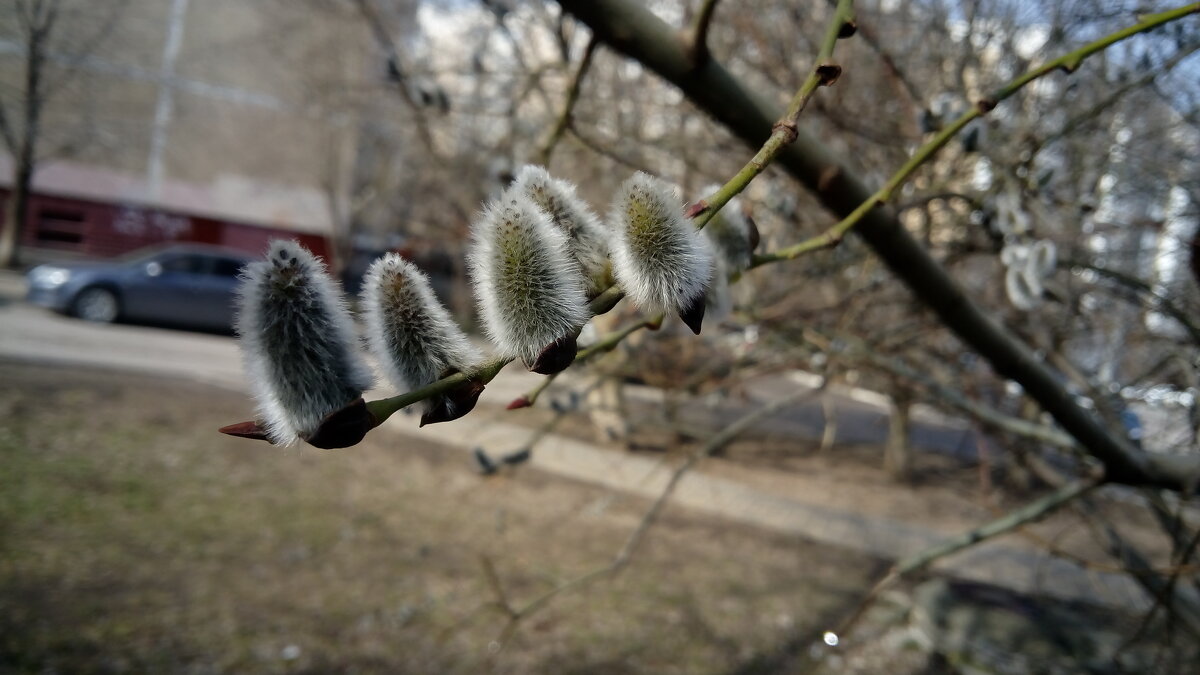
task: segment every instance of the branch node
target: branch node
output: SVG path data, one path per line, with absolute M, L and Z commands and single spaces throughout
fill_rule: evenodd
M 858 28 L 856 20 L 848 19 L 843 22 L 839 28 L 838 37 L 840 39 L 845 39 L 851 37 L 856 34 Z
M 701 199 L 686 208 L 684 215 L 689 219 L 693 219 L 707 211 L 710 205 L 708 203 L 705 199 Z
M 772 133 L 782 133 L 784 136 L 784 144 L 789 144 L 795 141 L 798 136 L 798 127 L 796 121 L 788 119 L 779 121 L 775 123 L 772 128 Z
M 986 114 L 992 111 L 996 106 L 998 102 L 994 99 L 989 97 L 980 99 L 976 102 L 976 106 L 981 114 Z
M 840 77 L 842 73 L 842 69 L 840 65 L 834 62 L 827 61 L 818 65 L 816 69 L 816 73 L 819 79 L 819 86 L 832 86 Z

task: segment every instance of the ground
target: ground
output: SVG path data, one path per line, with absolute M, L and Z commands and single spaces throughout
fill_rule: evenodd
M 523 621 L 511 639 L 500 645 L 504 624 L 482 570 L 482 557 L 492 560 L 505 591 L 516 605 L 611 559 L 646 508 L 646 501 L 526 469 L 489 480 L 474 474 L 464 453 L 393 436 L 374 435 L 352 450 L 277 449 L 221 436 L 213 428 L 251 409 L 245 398 L 206 386 L 98 370 L 47 368 L 6 362 L 0 370 L 0 584 L 0 669 L 9 672 L 688 672 L 772 672 L 802 652 L 858 599 L 882 562 L 847 550 L 670 510 L 622 575 L 562 594 Z

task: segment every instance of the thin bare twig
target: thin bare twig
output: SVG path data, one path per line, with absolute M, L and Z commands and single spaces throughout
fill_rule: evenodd
M 709 57 L 708 34 L 716 6 L 718 0 L 702 0 L 700 7 L 693 20 L 685 38 L 690 59 L 694 67 L 701 67 Z
M 535 154 L 536 163 L 548 167 L 554 150 L 566 131 L 571 125 L 575 106 L 578 100 L 582 83 L 591 65 L 595 51 L 599 43 L 593 36 L 589 39 L 579 63 L 576 68 L 569 83 L 563 104 L 555 123 Z
M 882 592 L 901 579 L 939 560 L 990 539 L 1044 518 L 1054 511 L 1084 495 L 1101 483 L 1102 479 L 1093 478 L 1068 484 L 1043 497 L 976 528 L 969 530 L 898 562 L 890 568 L 866 594 L 853 611 L 833 631 L 837 636 L 846 637 Z
M 501 601 L 497 603 L 509 618 L 498 640 L 502 645 L 513 633 L 519 622 L 544 606 L 557 596 L 569 590 L 586 585 L 601 578 L 616 575 L 629 564 L 648 532 L 658 519 L 682 479 L 701 459 L 711 456 L 764 419 L 805 398 L 816 395 L 823 391 L 824 384 L 817 389 L 800 391 L 778 399 L 747 414 L 732 423 L 687 457 L 672 473 L 663 490 L 649 508 L 613 559 L 607 564 L 561 583 L 519 607 L 512 606 L 502 591 L 493 591 Z
M 826 30 L 810 73 L 791 100 L 785 113 L 773 126 L 771 135 L 746 165 L 717 191 L 700 202 L 694 212 L 696 226 L 702 228 L 733 198 L 739 194 L 760 174 L 765 170 L 782 150 L 798 138 L 798 119 L 819 87 L 833 85 L 841 75 L 841 67 L 832 61 L 835 45 L 839 38 L 848 37 L 854 34 L 856 26 L 852 0 L 838 0 L 833 16 Z
M 402 100 L 411 110 L 418 137 L 427 151 L 436 155 L 436 148 L 423 111 L 409 91 L 405 73 L 402 69 L 402 61 L 399 50 L 385 24 L 373 4 L 371 0 L 355 0 L 356 6 L 375 37 L 377 43 L 386 54 L 396 72 L 398 81 L 396 88 Z
M 1073 72 L 1089 57 L 1106 49 L 1116 43 L 1164 24 L 1200 11 L 1200 2 L 1180 8 L 1143 17 L 1138 23 L 1099 39 L 1030 70 L 1001 87 L 948 125 L 914 153 L 904 165 L 890 177 L 884 185 L 839 222 L 820 234 L 797 244 L 771 253 L 755 257 L 754 266 L 795 258 L 806 253 L 838 245 L 847 232 L 878 206 L 887 203 L 918 169 L 930 160 L 973 120 L 990 112 L 996 105 L 1012 96 L 1032 82 L 1057 71 Z

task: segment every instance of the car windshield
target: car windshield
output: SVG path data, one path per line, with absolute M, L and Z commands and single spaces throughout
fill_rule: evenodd
M 156 245 L 135 250 L 113 258 L 112 262 L 131 266 L 135 266 L 146 263 L 161 256 L 165 252 L 169 251 L 171 247 L 168 245 Z
M 187 256 L 223 259 L 227 258 L 238 267 L 243 265 L 252 259 L 247 256 L 244 260 L 235 252 L 228 254 L 216 251 L 211 252 L 190 250 L 173 244 L 165 244 L 142 248 L 113 258 L 112 262 L 126 266 L 135 267 L 148 263 L 155 260 L 162 261 L 165 256 Z

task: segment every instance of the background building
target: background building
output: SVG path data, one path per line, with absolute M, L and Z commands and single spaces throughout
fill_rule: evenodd
M 370 41 L 358 16 L 320 3 L 226 0 L 29 0 L 0 8 L 0 101 L 11 127 L 21 123 L 28 35 L 19 13 L 39 4 L 51 4 L 58 13 L 44 54 L 46 91 L 38 142 L 38 160 L 22 240 L 26 258 L 68 254 L 106 257 L 161 241 L 199 241 L 258 251 L 270 237 L 293 236 L 320 253 L 328 253 L 344 211 L 340 197 L 349 170 L 355 128 L 342 89 L 359 78 Z M 0 200 L 8 196 L 13 183 L 12 152 L 0 152 Z

